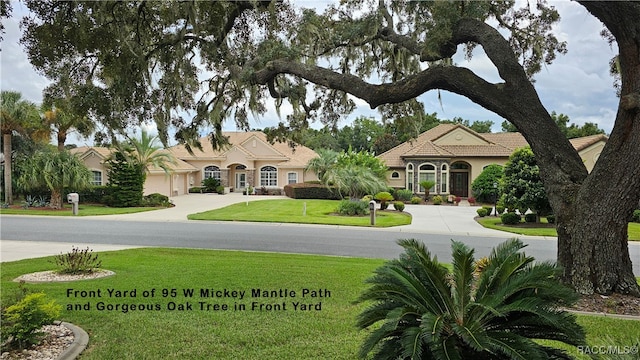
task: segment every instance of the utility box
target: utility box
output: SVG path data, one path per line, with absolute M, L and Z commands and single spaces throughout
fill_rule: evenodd
M 73 215 L 78 215 L 79 193 L 69 193 L 67 196 L 67 201 L 72 204 Z

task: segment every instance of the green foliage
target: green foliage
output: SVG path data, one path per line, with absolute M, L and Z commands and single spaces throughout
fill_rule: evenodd
M 158 136 L 152 136 L 142 127 L 140 138 L 129 137 L 125 143 L 118 144 L 117 148 L 125 157 L 126 161 L 138 168 L 142 175 L 144 180 L 146 180 L 146 174 L 153 168 L 162 169 L 166 175 L 171 174 L 172 170 L 171 165 L 176 164 L 176 159 L 171 153 L 162 150 L 162 146 L 160 145 Z
M 157 207 L 161 206 L 162 207 L 169 207 L 172 205 L 170 201 L 168 196 L 158 193 L 153 193 L 143 197 L 142 206 Z
M 518 214 L 514 212 L 507 212 L 501 215 L 501 220 L 503 224 L 508 225 L 515 225 L 521 222 L 521 215 Z
M 216 192 L 216 187 L 220 186 L 220 182 L 218 179 L 211 177 L 203 179 L 202 181 L 202 185 L 204 192 L 208 193 L 212 193 Z
M 493 210 L 493 206 L 489 206 L 485 205 L 481 207 L 484 208 L 486 211 L 487 209 L 487 214 L 491 214 L 491 213 Z
M 539 262 L 521 252 L 525 244 L 515 239 L 504 242 L 493 249 L 487 260 L 482 263 L 483 268 L 477 267 L 473 250 L 460 242 L 452 241 L 452 270 L 447 268 L 428 252 L 424 244 L 414 239 L 406 239 L 397 241 L 405 249 L 399 258 L 388 262 L 374 271 L 375 275 L 367 280 L 370 287 L 357 299 L 370 305 L 358 316 L 357 327 L 370 330 L 358 356 L 365 359 L 373 352 L 373 359 L 502 359 L 527 358 L 535 354 L 540 358 L 569 358 L 563 351 L 542 345 L 533 340 L 554 340 L 575 346 L 585 344 L 585 333 L 575 321 L 575 315 L 559 309 L 578 300 L 576 294 L 558 281 L 559 270 L 553 263 Z
M 640 210 L 634 210 L 633 214 L 632 215 L 632 219 L 631 221 L 640 223 Z
M 548 214 L 546 217 L 548 223 L 550 224 L 554 224 L 555 222 L 555 215 L 551 214 Z
M 531 148 L 525 147 L 516 150 L 510 157 L 504 168 L 503 187 L 504 194 L 503 201 L 507 207 L 513 207 L 523 209 L 531 208 L 535 212 L 544 215 L 550 212 L 551 208 L 546 193 L 544 186 L 540 177 L 540 171 Z
M 385 191 L 386 192 L 381 192 L 377 193 L 374 197 L 375 200 L 379 200 L 380 202 L 380 209 L 383 210 L 387 209 L 388 205 L 388 201 L 389 202 L 394 200 L 394 198 L 390 193 Z
M 216 192 L 216 193 L 220 194 L 224 194 L 225 192 L 225 187 L 221 185 L 218 185 L 215 190 Z
M 366 195 L 360 200 L 364 201 L 369 202 L 373 200 L 374 199 L 372 195 Z
M 499 215 L 503 213 L 504 213 L 505 209 L 505 207 L 501 205 L 497 205 L 496 208 L 497 214 Z
M 400 189 L 395 192 L 395 198 L 400 201 L 407 202 L 411 201 L 414 196 L 413 192 L 411 190 L 405 189 Z
M 25 295 L 22 300 L 4 309 L 2 319 L 2 341 L 3 347 L 24 349 L 40 341 L 42 334 L 38 331 L 42 326 L 50 324 L 60 315 L 61 306 L 56 304 L 53 300 L 49 301 L 44 293 L 33 293 Z
M 436 182 L 431 180 L 422 180 L 424 181 L 420 181 L 419 184 L 424 190 L 425 194 L 425 201 L 428 200 L 428 197 L 431 189 L 435 186 Z
M 397 201 L 393 203 L 394 209 L 401 212 L 404 210 L 405 206 L 404 202 L 398 201 Z
M 336 163 L 339 153 L 333 150 L 324 148 L 316 149 L 318 156 L 309 160 L 304 169 L 305 172 L 310 171 L 314 172 L 322 183 L 326 183 L 326 174 Z
M 420 204 L 422 201 L 423 200 L 419 197 L 415 196 L 413 196 L 410 201 L 412 205 L 413 204 Z
M 435 205 L 441 205 L 443 201 L 442 197 L 439 195 L 437 195 L 432 198 L 432 203 Z
M 567 126 L 570 120 L 568 116 L 562 113 L 558 114 L 553 110 L 550 115 L 552 119 L 556 122 L 561 132 L 569 139 L 588 136 L 593 135 L 601 134 L 605 134 L 604 130 L 599 128 L 597 124 L 589 122 L 587 122 L 581 126 L 574 123 L 572 123 L 568 126 Z
M 204 192 L 204 188 L 203 187 L 199 187 L 195 186 L 196 187 L 190 187 L 188 190 L 189 193 L 202 193 Z
M 342 196 L 336 188 L 314 183 L 299 183 L 295 184 L 291 184 L 285 185 L 284 190 L 286 196 L 295 199 L 318 199 L 337 200 L 342 199 Z
M 336 166 L 329 171 L 326 176 L 327 182 L 336 188 L 342 193 L 346 195 L 352 200 L 360 199 L 366 194 L 374 194 L 386 189 L 386 181 L 380 178 L 370 169 L 365 166 Z
M 118 151 L 114 153 L 112 157 L 106 161 L 109 174 L 109 182 L 108 186 L 111 187 L 110 194 L 105 197 L 105 203 L 110 206 L 117 207 L 131 207 L 138 206 L 142 203 L 144 183 L 144 173 L 142 164 L 128 162 L 123 153 Z
M 503 176 L 503 166 L 496 164 L 491 164 L 484 168 L 484 169 L 476 179 L 474 179 L 471 185 L 472 192 L 478 201 L 483 202 L 494 202 L 495 199 L 500 197 L 500 183 Z M 494 184 L 496 184 L 497 188 L 494 188 Z
M 529 213 L 524 215 L 525 221 L 525 222 L 530 223 L 534 223 L 538 221 L 538 215 L 534 213 Z
M 476 210 L 476 211 L 478 215 L 478 216 L 483 217 L 487 216 L 488 212 L 486 208 L 480 208 Z
M 101 260 L 98 259 L 98 254 L 93 254 L 93 250 L 88 247 L 85 249 L 80 250 L 79 248 L 74 246 L 70 252 L 66 253 L 62 253 L 54 257 L 54 262 L 59 268 L 58 273 L 65 274 L 75 274 L 90 273 L 101 267 Z
M 341 215 L 354 216 L 367 215 L 370 213 L 369 208 L 369 203 L 364 201 L 358 200 L 354 201 L 345 199 L 340 202 L 337 211 Z
M 105 203 L 105 200 L 109 198 L 110 193 L 114 188 L 109 186 L 103 185 L 97 186 L 92 186 L 81 192 L 79 192 L 79 197 L 80 203 L 87 203 L 100 204 Z
M 368 168 L 374 176 L 386 183 L 386 176 L 388 168 L 383 161 L 376 157 L 374 153 L 364 150 L 355 152 L 357 151 L 351 149 L 341 152 L 338 156 L 336 160 L 335 168 Z M 386 184 L 384 188 L 386 191 Z

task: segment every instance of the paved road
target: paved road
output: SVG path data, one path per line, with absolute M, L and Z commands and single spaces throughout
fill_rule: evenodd
M 241 201 L 247 199 L 232 195 L 213 197 L 189 195 L 175 198 L 177 207 L 171 209 L 128 215 L 119 215 L 95 217 L 42 217 L 0 216 L 0 245 L 2 249 L 1 261 L 9 261 L 27 257 L 44 256 L 69 251 L 71 245 L 84 246 L 89 245 L 96 251 L 133 247 L 151 246 L 286 252 L 378 258 L 395 258 L 402 250 L 394 242 L 400 238 L 416 238 L 425 242 L 431 251 L 444 261 L 450 261 L 450 239 L 461 241 L 474 247 L 478 256 L 484 256 L 497 244 L 516 235 L 482 228 L 473 219 L 474 207 L 461 207 L 407 206 L 407 210 L 413 214 L 413 224 L 387 229 L 378 229 L 336 226 L 246 223 L 238 222 L 198 222 L 186 220 L 186 214 L 222 206 L 226 203 Z M 556 242 L 555 238 L 521 237 L 528 246 L 525 251 L 540 261 L 556 259 Z M 640 276 L 640 245 L 636 242 L 629 245 L 635 274 Z M 259 197 L 250 197 L 253 201 L 264 199 Z

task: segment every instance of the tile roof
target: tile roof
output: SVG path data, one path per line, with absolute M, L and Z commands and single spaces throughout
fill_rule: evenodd
M 573 147 L 579 151 L 584 149 L 600 141 L 606 142 L 608 139 L 607 135 L 601 134 L 594 135 L 583 137 L 571 139 L 569 140 Z

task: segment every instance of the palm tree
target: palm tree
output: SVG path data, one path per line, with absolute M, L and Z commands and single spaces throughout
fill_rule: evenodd
M 9 204 L 13 203 L 12 176 L 12 134 L 15 132 L 26 134 L 39 123 L 39 116 L 35 104 L 21 99 L 22 95 L 18 92 L 8 91 L 2 91 L 0 103 L 0 123 L 3 143 L 4 165 L 4 194 L 5 202 Z
M 62 209 L 62 194 L 65 187 L 71 188 L 75 190 L 80 190 L 89 186 L 91 177 L 91 173 L 81 160 L 76 156 L 67 151 L 38 151 L 20 164 L 20 174 L 17 180 L 17 184 L 26 191 L 46 187 L 51 191 L 51 199 L 50 203 L 52 208 L 57 209 Z
M 381 322 L 369 335 L 361 347 L 360 355 L 363 359 L 373 352 L 374 359 L 569 359 L 569 355 L 560 350 L 539 344 L 534 339 L 555 340 L 576 346 L 585 344 L 585 332 L 576 324 L 574 315 L 559 309 L 559 306 L 569 304 L 577 299 L 574 292 L 557 281 L 559 269 L 550 262 L 537 263 L 520 251 L 524 246 L 520 240 L 512 239 L 497 246 L 479 269 L 473 256 L 473 250 L 459 242 L 452 242 L 452 271 L 440 264 L 426 249 L 424 244 L 414 239 L 397 241 L 405 250 L 398 259 L 389 261 L 375 271 L 375 275 L 367 281 L 372 286 L 362 293 L 358 302 L 374 302 L 359 315 L 357 326 L 364 329 Z
M 50 127 L 56 134 L 58 151 L 63 151 L 66 140 L 69 133 L 74 130 L 78 132 L 82 136 L 89 136 L 95 129 L 95 124 L 85 116 L 78 116 L 64 109 L 56 107 L 47 107 L 43 106 L 44 122 L 45 126 Z
M 324 176 L 327 184 L 330 184 L 338 189 L 341 194 L 347 194 L 351 200 L 360 200 L 365 194 L 375 194 L 387 189 L 386 182 L 381 179 L 368 168 L 361 166 L 355 166 L 347 167 L 337 166 L 330 169 L 326 172 Z
M 141 166 L 142 175 L 144 181 L 148 172 L 150 172 L 151 168 L 161 168 L 166 174 L 170 174 L 172 171 L 171 165 L 176 164 L 176 159 L 170 152 L 164 151 L 161 145 L 159 145 L 159 140 L 158 136 L 151 136 L 146 130 L 142 129 L 140 138 L 129 138 L 128 141 L 121 146 L 122 153 L 127 155 L 127 161 L 130 161 Z
M 325 184 L 327 183 L 325 177 L 327 173 L 335 164 L 338 158 L 339 153 L 330 149 L 321 148 L 316 151 L 319 156 L 310 160 L 305 167 L 303 171 L 313 171 L 318 177 L 321 182 Z
M 422 180 L 424 181 L 420 181 L 419 184 L 422 188 L 424 188 L 425 193 L 424 197 L 426 203 L 427 201 L 430 193 L 430 189 L 436 184 L 435 181 L 429 180 Z

